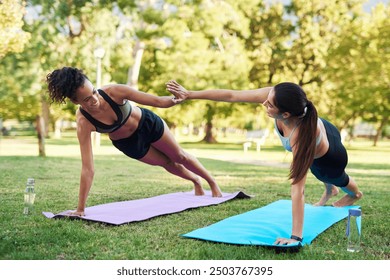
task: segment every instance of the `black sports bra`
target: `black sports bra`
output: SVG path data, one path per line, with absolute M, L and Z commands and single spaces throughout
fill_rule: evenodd
M 104 98 L 106 102 L 108 102 L 111 107 L 114 111 L 117 117 L 117 119 L 112 125 L 108 125 L 101 122 L 92 117 L 91 115 L 80 107 L 80 111 L 95 127 L 97 132 L 102 133 L 109 133 L 113 132 L 117 130 L 127 121 L 130 116 L 132 109 L 131 105 L 127 99 L 124 104 L 120 105 L 116 103 L 102 90 L 98 89 L 99 94 Z

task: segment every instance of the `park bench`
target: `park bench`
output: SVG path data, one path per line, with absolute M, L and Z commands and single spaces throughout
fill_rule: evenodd
M 265 142 L 265 141 L 269 134 L 269 129 L 260 129 L 262 130 L 257 130 L 247 131 L 246 136 L 246 140 L 243 144 L 244 152 L 247 152 L 248 150 L 252 145 L 252 143 L 255 143 L 256 145 L 256 151 L 259 152 L 260 152 L 262 144 L 263 146 Z

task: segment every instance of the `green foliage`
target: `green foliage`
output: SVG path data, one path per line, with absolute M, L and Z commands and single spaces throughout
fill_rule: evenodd
M 388 119 L 390 109 L 389 104 L 390 100 L 389 77 L 389 63 L 383 63 L 390 54 L 389 48 L 383 45 L 388 29 L 389 7 L 379 5 L 371 14 L 361 18 L 357 18 L 344 26 L 345 30 L 341 33 L 349 32 L 349 36 L 342 37 L 334 46 L 329 53 L 329 67 L 326 72 L 329 79 L 326 86 L 329 88 L 329 111 L 336 116 L 336 123 L 340 127 L 344 127 L 349 123 L 351 125 L 358 120 L 362 119 L 376 122 Z M 344 119 L 346 123 L 342 123 Z
M 246 53 L 244 42 L 237 34 L 248 34 L 249 22 L 243 15 L 242 11 L 233 9 L 233 5 L 228 1 L 222 2 L 203 1 L 201 5 L 178 6 L 171 16 L 167 19 L 162 27 L 163 33 L 169 43 L 165 49 L 157 52 L 152 58 L 157 60 L 144 63 L 143 67 L 159 65 L 159 84 L 163 86 L 165 82 L 171 79 L 176 79 L 192 89 L 201 89 L 206 87 L 231 88 L 242 88 L 248 84 L 247 78 L 251 63 Z M 192 112 L 193 116 L 185 119 L 181 115 L 177 115 L 175 122 L 179 124 L 183 121 L 194 121 L 199 125 L 203 118 L 209 122 L 231 114 L 236 106 L 235 105 L 211 102 L 202 102 L 201 115 L 196 112 Z M 183 106 L 186 112 L 189 111 Z M 188 115 L 183 111 L 183 115 Z
M 2 0 L 0 3 L 0 58 L 4 57 L 8 53 L 17 52 L 21 52 L 26 44 L 30 38 L 30 34 L 22 29 L 23 25 L 23 15 L 25 11 L 24 2 L 12 0 Z
M 5 63 L 0 64 L 0 72 L 4 74 L 0 87 L 0 115 L 4 119 L 9 119 L 16 118 L 20 120 L 26 120 L 31 121 L 35 120 L 36 116 L 39 112 L 40 107 L 38 105 L 40 101 L 40 96 L 35 93 L 41 90 L 40 83 L 36 83 L 37 79 L 42 79 L 37 75 L 40 71 L 40 65 L 36 62 L 28 63 L 24 60 L 19 59 L 25 54 L 22 54 L 11 54 L 1 60 Z
M 272 85 L 278 82 L 278 73 L 282 72 L 286 62 L 290 38 L 293 31 L 294 27 L 290 19 L 285 18 L 285 9 L 281 3 L 270 6 L 265 5 L 261 0 L 256 7 L 256 9 L 252 9 L 252 14 L 246 15 L 251 19 L 250 28 L 250 36 L 246 41 L 246 48 L 249 52 L 250 59 L 253 61 L 253 66 L 250 71 L 250 80 L 253 85 L 252 87 L 257 88 Z
M 27 12 L 22 23 L 23 5 L 18 2 L 2 1 L 0 35 L 5 36 L 3 30 L 11 25 L 19 30 L 23 27 L 17 49 L 20 53 L 8 53 L 0 62 L 0 114 L 3 119 L 15 118 L 23 120 L 33 120 L 47 99 L 44 78 L 53 69 L 67 65 L 82 68 L 91 80 L 95 83 L 96 61 L 94 50 L 100 46 L 105 48 L 105 55 L 102 62 L 102 83 L 129 83 L 129 71 L 135 62 L 135 49 L 138 44 L 145 45 L 138 81 L 138 88 L 151 94 L 166 95 L 165 84 L 168 80 L 176 79 L 190 89 L 222 88 L 249 89 L 272 85 L 284 81 L 292 81 L 301 84 L 321 115 L 329 119 L 340 128 L 349 128 L 362 119 L 377 124 L 378 134 L 385 127 L 389 117 L 390 96 L 389 87 L 389 5 L 377 5 L 369 14 L 363 11 L 364 0 L 344 1 L 314 1 L 295 0 L 285 6 L 279 2 L 256 0 L 237 1 L 233 0 L 217 1 L 212 0 L 180 1 L 176 0 L 152 1 L 61 0 L 57 1 L 29 0 L 27 4 Z M 203 125 L 205 120 L 214 125 L 233 126 L 238 128 L 266 126 L 266 117 L 257 104 L 229 104 L 201 101 L 192 101 L 167 110 L 157 110 L 171 125 Z M 59 118 L 72 118 L 75 108 L 72 104 L 62 107 L 51 107 L 52 123 Z M 32 34 L 27 45 L 28 34 Z

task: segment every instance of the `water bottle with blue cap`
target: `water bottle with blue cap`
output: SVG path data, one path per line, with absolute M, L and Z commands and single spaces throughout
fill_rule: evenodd
M 349 209 L 349 212 L 347 226 L 346 234 L 348 238 L 348 242 L 347 251 L 352 252 L 359 252 L 360 250 L 361 238 L 361 210 L 359 209 Z
M 32 213 L 35 197 L 35 192 L 34 188 L 35 182 L 34 178 L 28 178 L 27 180 L 26 187 L 24 195 L 24 207 L 23 214 L 27 215 Z

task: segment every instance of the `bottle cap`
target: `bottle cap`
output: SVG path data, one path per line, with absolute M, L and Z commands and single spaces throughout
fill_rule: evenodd
M 349 215 L 352 216 L 361 216 L 361 209 L 349 209 Z
M 33 178 L 28 178 L 27 181 L 28 184 L 34 184 L 35 183 L 35 179 Z

